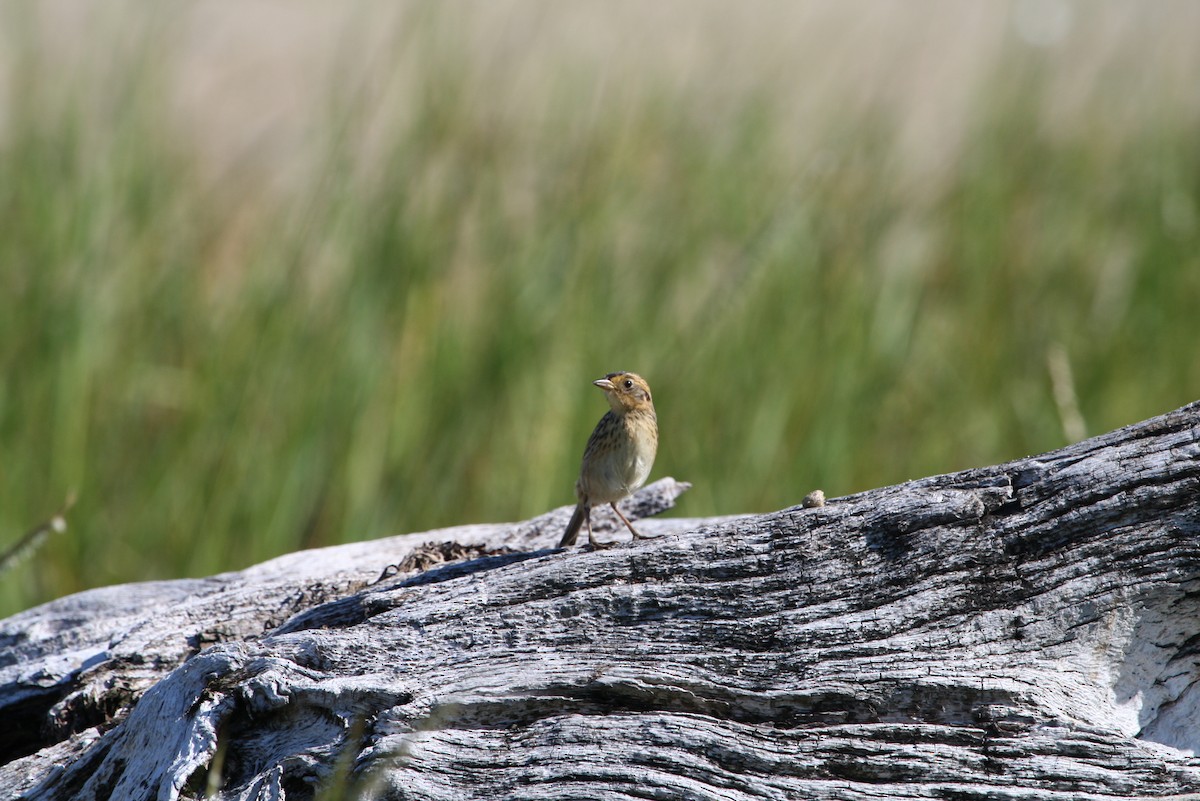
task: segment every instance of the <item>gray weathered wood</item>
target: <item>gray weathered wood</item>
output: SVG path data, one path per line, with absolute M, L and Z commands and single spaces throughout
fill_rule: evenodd
M 1171 413 L 1046 455 L 831 500 L 826 506 L 720 519 L 645 521 L 643 530 L 662 538 L 595 552 L 550 549 L 571 511 L 568 506 L 522 524 L 462 527 L 288 555 L 238 574 L 94 590 L 0 621 L 1 786 L 29 799 L 202 798 L 211 784 L 224 799 L 311 798 L 320 785 L 336 780 L 359 796 L 413 799 L 669 798 L 674 799 L 1078 799 L 1198 796 L 1200 786 L 1200 548 L 1200 403 Z M 666 479 L 630 500 L 639 517 L 668 507 L 685 486 Z M 389 562 L 401 572 L 373 583 Z

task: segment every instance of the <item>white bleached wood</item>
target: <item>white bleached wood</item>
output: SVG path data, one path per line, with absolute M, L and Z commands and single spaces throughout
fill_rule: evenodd
M 308 799 L 335 776 L 361 798 L 433 799 L 1048 799 L 1187 798 L 1200 789 L 1200 537 L 1200 403 L 1166 415 L 1041 456 L 757 516 L 642 522 L 640 528 L 661 538 L 598 552 L 551 549 L 572 510 L 568 506 L 522 524 L 463 527 L 301 553 L 212 579 L 108 588 L 66 598 L 0 622 L 0 716 L 14 723 L 0 739 L 9 761 L 0 768 L 0 785 L 27 799 L 201 799 L 219 753 L 222 799 Z M 635 518 L 668 508 L 685 486 L 665 478 L 622 505 Z M 402 572 L 373 584 L 386 564 L 402 562 Z M 615 527 L 598 509 L 597 527 Z

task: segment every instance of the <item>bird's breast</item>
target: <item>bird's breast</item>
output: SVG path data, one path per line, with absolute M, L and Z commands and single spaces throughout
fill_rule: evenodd
M 654 415 L 649 415 L 628 415 L 626 422 L 630 434 L 629 439 L 630 447 L 627 454 L 628 460 L 626 465 L 625 484 L 630 493 L 644 485 L 652 468 L 657 448 L 657 427 Z
M 657 429 L 655 416 L 630 414 L 602 422 L 595 433 L 584 458 L 582 471 L 576 490 L 581 500 L 585 498 L 593 505 L 619 500 L 626 497 L 644 484 L 652 468 L 657 448 Z

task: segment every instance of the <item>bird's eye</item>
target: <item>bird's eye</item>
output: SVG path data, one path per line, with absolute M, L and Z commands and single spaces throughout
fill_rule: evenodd
M 626 379 L 623 383 L 624 388 L 628 390 L 633 388 L 633 383 L 630 379 Z

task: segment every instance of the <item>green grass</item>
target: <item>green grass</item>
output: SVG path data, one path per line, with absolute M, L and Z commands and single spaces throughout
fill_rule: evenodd
M 381 89 L 330 90 L 318 162 L 298 191 L 275 196 L 232 173 L 216 182 L 201 175 L 187 142 L 166 122 L 169 97 L 149 65 L 166 56 L 144 46 L 112 68 L 108 96 L 94 97 L 27 51 L 19 91 L 10 93 L 0 158 L 0 548 L 51 515 L 71 490 L 79 493 L 67 533 L 55 535 L 0 581 L 0 614 L 99 584 L 229 571 L 295 549 L 470 522 L 517 520 L 569 502 L 582 445 L 605 406 L 589 380 L 616 368 L 640 371 L 654 386 L 663 440 L 655 472 L 694 482 L 679 511 L 687 516 L 772 510 L 797 503 L 813 487 L 833 496 L 1056 448 L 1067 441 L 1046 360 L 1056 347 L 1066 353 L 1089 435 L 1163 412 L 1200 397 L 1200 131 L 1195 118 L 1147 102 L 1141 124 L 1112 130 L 1099 107 L 1065 130 L 1048 127 L 1040 83 L 1052 64 L 1003 65 L 972 109 L 965 145 L 936 181 L 917 189 L 904 175 L 889 113 L 830 109 L 815 125 L 820 157 L 788 149 L 793 134 L 768 85 L 714 114 L 667 81 L 610 92 L 599 109 L 576 99 L 583 76 L 547 77 L 544 114 L 514 115 L 478 84 L 466 47 L 442 40 L 413 59 L 419 70 L 403 103 L 380 104 Z

